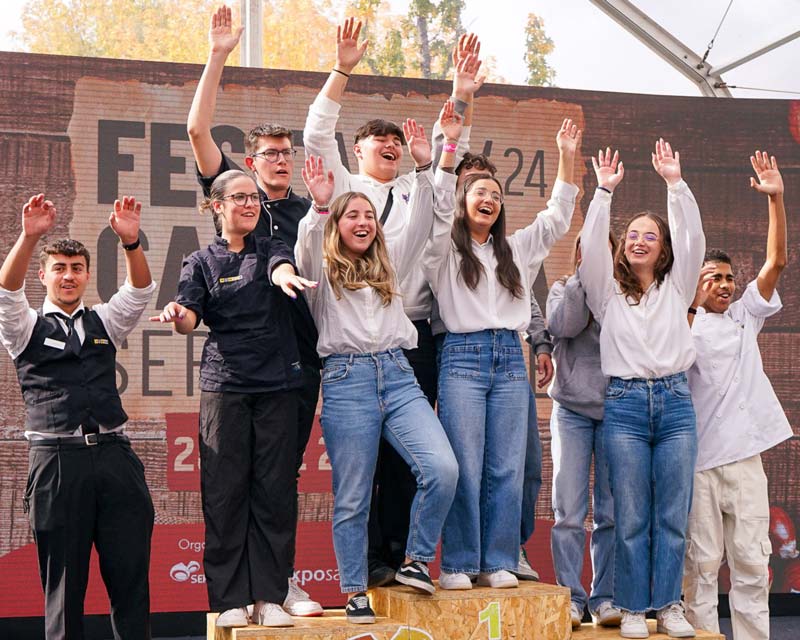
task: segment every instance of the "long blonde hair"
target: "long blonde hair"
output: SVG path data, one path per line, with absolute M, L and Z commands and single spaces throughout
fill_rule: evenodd
M 345 254 L 338 224 L 353 199 L 360 198 L 368 202 L 374 216 L 376 212 L 374 205 L 365 194 L 358 192 L 346 192 L 335 199 L 330 206 L 330 216 L 325 227 L 324 234 L 323 255 L 327 262 L 327 275 L 337 299 L 341 298 L 343 288 L 352 291 L 368 287 L 374 288 L 382 300 L 384 306 L 388 306 L 397 293 L 394 289 L 395 283 L 395 274 L 390 262 L 382 227 L 376 218 L 376 236 L 365 253 L 354 261 Z

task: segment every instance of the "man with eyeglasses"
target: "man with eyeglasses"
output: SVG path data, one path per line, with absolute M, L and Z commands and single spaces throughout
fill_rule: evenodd
M 245 166 L 254 173 L 261 204 L 259 220 L 254 233 L 258 236 L 277 236 L 293 249 L 296 242 L 298 225 L 309 209 L 311 201 L 292 192 L 291 184 L 296 151 L 292 148 L 292 130 L 278 124 L 263 124 L 251 129 L 245 140 Z M 187 127 L 196 163 L 197 177 L 206 198 L 216 177 L 228 170 L 239 168 L 221 150 L 212 136 L 211 128 L 216 106 L 216 96 L 226 59 L 239 42 L 243 27 L 232 30 L 231 8 L 222 6 L 213 14 L 209 34 L 211 49 L 188 116 Z M 316 351 L 317 331 L 304 297 L 300 295 L 290 307 L 305 380 L 300 393 L 298 418 L 296 467 L 299 472 L 315 416 L 320 384 L 320 362 Z M 295 580 L 292 566 L 284 609 L 294 616 L 314 616 L 323 614 L 322 606 L 311 599 Z

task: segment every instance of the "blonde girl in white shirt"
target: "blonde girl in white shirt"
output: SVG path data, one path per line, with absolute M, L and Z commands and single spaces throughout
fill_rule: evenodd
M 557 181 L 546 210 L 539 213 L 531 225 L 506 238 L 502 188 L 491 175 L 470 175 L 458 189 L 456 215 L 451 236 L 436 236 L 423 257 L 423 268 L 439 304 L 440 315 L 448 331 L 443 345 L 439 378 L 439 415 L 459 463 L 460 474 L 454 502 L 443 529 L 441 588 L 472 589 L 471 577 L 477 575 L 479 584 L 498 588 L 515 587 L 519 556 L 519 535 L 530 388 L 518 332 L 526 329 L 530 320 L 530 291 L 539 269 L 551 246 L 568 231 L 578 189 L 573 182 L 575 156 L 581 135 L 571 120 L 565 120 L 556 138 L 560 156 Z
M 374 623 L 374 614 L 367 599 L 367 525 L 373 477 L 381 436 L 399 452 L 416 477 L 418 489 L 412 504 L 405 562 L 396 575 L 397 580 L 430 594 L 434 591 L 426 563 L 434 559 L 441 528 L 451 503 L 458 474 L 457 464 L 444 431 L 418 384 L 402 350 L 417 347 L 417 331 L 404 312 L 398 284 L 412 270 L 432 234 L 449 234 L 454 205 L 455 176 L 452 172 L 455 144 L 446 145 L 435 176 L 430 168 L 431 152 L 422 128 L 410 119 L 404 126 L 404 133 L 417 167 L 409 200 L 410 216 L 407 229 L 393 243 L 386 243 L 372 202 L 363 193 L 345 192 L 327 206 L 334 189 L 334 174 L 324 171 L 321 159 L 309 158 L 302 173 L 315 204 L 300 224 L 295 252 L 299 270 L 318 279 L 320 285 L 307 296 L 319 333 L 318 352 L 323 359 L 321 424 L 332 468 L 334 499 L 333 534 L 342 592 L 351 595 L 346 608 L 347 620 L 356 623 Z M 448 102 L 439 118 L 448 141 L 458 140 L 461 124 Z
M 685 619 L 680 603 L 685 538 L 697 445 L 695 417 L 685 372 L 691 367 L 696 354 L 685 315 L 693 299 L 706 245 L 699 210 L 692 194 L 681 176 L 679 153 L 673 153 L 669 143 L 659 139 L 651 158 L 654 168 L 667 184 L 668 225 L 656 213 L 639 213 L 630 220 L 613 261 L 607 249 L 611 195 L 624 176 L 624 166 L 609 149 L 592 159 L 599 184 L 581 233 L 582 261 L 578 271 L 586 293 L 588 306 L 600 324 L 601 369 L 610 378 L 606 393 L 601 437 L 608 461 L 615 520 L 615 552 L 614 605 L 624 611 L 620 635 L 629 638 L 648 638 L 645 612 L 657 609 L 658 631 L 674 637 L 694 637 L 694 630 Z

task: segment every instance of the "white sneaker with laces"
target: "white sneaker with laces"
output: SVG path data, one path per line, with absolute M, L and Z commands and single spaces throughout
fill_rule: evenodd
M 253 623 L 261 626 L 270 627 L 289 627 L 294 626 L 294 622 L 291 616 L 278 604 L 266 602 L 261 605 L 255 612 L 254 610 Z
M 537 571 L 533 569 L 529 561 L 524 547 L 521 546 L 520 549 L 517 569 L 512 572 L 518 579 L 524 580 L 539 581 L 540 577 Z
M 324 611 L 320 603 L 312 600 L 307 592 L 302 589 L 294 578 L 289 578 L 288 583 L 289 586 L 286 598 L 283 604 L 283 609 L 292 616 L 309 617 L 318 616 L 322 615 Z
M 570 607 L 571 623 L 572 629 L 574 630 L 580 627 L 582 623 L 583 616 L 583 612 L 577 602 L 571 601 Z
M 450 590 L 469 590 L 473 588 L 472 582 L 469 576 L 463 573 L 451 573 L 441 572 L 438 585 L 441 589 Z
M 508 571 L 504 570 L 500 570 L 492 573 L 480 573 L 478 577 L 477 584 L 480 586 L 487 586 L 491 588 L 515 588 L 519 586 L 519 583 L 516 577 Z
M 601 626 L 611 627 L 615 627 L 620 625 L 622 618 L 622 611 L 612 605 L 611 601 L 603 601 L 592 615 L 595 623 Z
M 665 633 L 671 637 L 676 638 L 688 638 L 695 637 L 695 630 L 687 621 L 684 614 L 683 607 L 678 603 L 674 603 L 659 610 L 657 614 L 657 631 L 660 633 Z
M 623 611 L 620 629 L 620 635 L 625 638 L 649 638 L 649 633 L 644 612 L 638 613 Z
M 247 611 L 245 607 L 241 607 L 224 611 L 216 618 L 215 626 L 220 627 L 244 627 L 248 626 L 249 622 Z

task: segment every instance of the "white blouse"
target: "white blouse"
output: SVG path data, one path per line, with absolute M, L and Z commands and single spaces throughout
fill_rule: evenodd
M 489 329 L 504 329 L 524 331 L 530 323 L 530 292 L 542 263 L 552 247 L 569 229 L 577 195 L 579 190 L 577 186 L 557 180 L 546 209 L 538 214 L 531 224 L 508 237 L 514 261 L 520 272 L 523 297 L 516 298 L 497 280 L 495 271 L 497 264 L 494 254 L 492 236 L 483 244 L 472 241 L 473 249 L 485 270 L 474 291 L 465 285 L 460 275 L 461 257 L 449 234 L 436 236 L 426 249 L 423 259 L 423 270 L 430 283 L 438 304 L 441 318 L 449 332 L 468 333 Z
M 695 349 L 687 319 L 687 311 L 693 300 L 705 252 L 705 240 L 698 206 L 687 184 L 681 181 L 668 188 L 668 221 L 671 234 L 674 264 L 660 286 L 651 285 L 638 304 L 631 304 L 623 294 L 613 275 L 613 261 L 608 247 L 611 195 L 601 189 L 597 190 L 589 208 L 581 235 L 582 261 L 579 267 L 579 275 L 586 292 L 588 306 L 601 325 L 600 343 L 603 375 L 624 378 L 659 378 L 689 370 L 695 359 Z
M 299 225 L 295 254 L 298 269 L 304 277 L 319 282 L 317 289 L 307 289 L 306 294 L 319 334 L 317 349 L 321 358 L 329 355 L 377 352 L 395 348 L 412 349 L 417 347 L 417 332 L 403 310 L 402 295 L 396 295 L 387 307 L 371 286 L 352 291 L 343 288 L 338 299 L 329 279 L 323 257 L 324 228 L 329 215 L 320 215 L 311 208 Z M 406 232 L 387 239 L 387 247 L 391 263 L 395 271 L 395 290 L 399 290 L 399 283 L 407 276 L 418 262 L 427 241 L 437 235 L 449 236 L 455 204 L 455 175 L 437 170 L 435 175 L 431 169 L 415 174 L 409 201 L 409 218 Z

